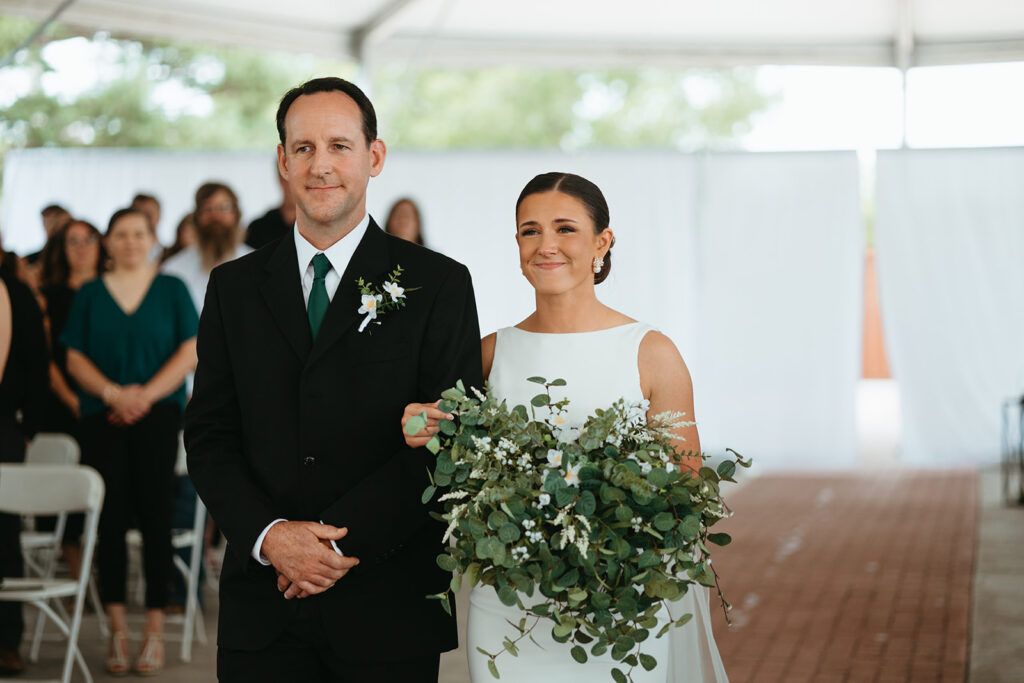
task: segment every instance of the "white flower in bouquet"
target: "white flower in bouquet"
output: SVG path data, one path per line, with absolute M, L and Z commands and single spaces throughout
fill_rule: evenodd
M 562 451 L 555 449 L 549 449 L 547 453 L 547 461 L 550 467 L 555 468 L 561 467 L 563 456 Z
M 567 485 L 578 488 L 580 483 L 579 471 L 582 465 L 578 464 L 576 465 L 568 466 L 564 479 Z

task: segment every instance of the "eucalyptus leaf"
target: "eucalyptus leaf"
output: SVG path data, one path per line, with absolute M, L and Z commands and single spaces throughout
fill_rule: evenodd
M 494 659 L 488 659 L 488 669 L 492 676 L 496 679 L 500 679 L 500 675 L 495 662 Z
M 527 381 L 543 385 L 547 383 L 547 381 L 545 378 L 537 376 L 527 378 Z
M 689 622 L 693 617 L 693 613 L 688 613 L 683 615 L 678 619 L 674 622 L 674 626 L 678 628 L 683 626 Z
M 546 394 L 538 394 L 531 399 L 531 405 L 537 407 L 541 407 L 548 406 L 550 402 L 549 396 Z
M 566 386 L 567 384 L 566 380 L 559 378 L 552 380 L 550 383 L 551 386 Z
M 426 411 L 422 413 L 411 417 L 407 420 L 404 429 L 406 435 L 413 436 L 417 434 L 427 426 L 427 422 Z
M 436 433 L 427 443 L 425 446 L 427 450 L 433 454 L 435 454 L 439 451 L 441 447 L 440 442 Z
M 726 533 L 709 533 L 707 538 L 709 542 L 713 543 L 720 546 L 725 546 L 730 544 L 732 539 L 730 535 Z
M 576 645 L 570 651 L 571 655 L 575 661 L 582 664 L 588 662 L 588 656 L 586 652 L 582 646 Z
M 442 399 L 448 400 L 456 403 L 465 396 L 465 393 L 460 391 L 457 389 L 448 389 L 443 391 L 441 395 Z
M 436 492 L 436 486 L 430 485 L 425 488 L 421 496 L 421 502 L 426 505 L 433 497 Z
M 582 492 L 579 499 L 576 503 L 575 508 L 575 512 L 589 518 L 595 513 L 597 506 L 595 496 L 591 491 L 587 490 Z
M 475 587 L 477 585 L 479 578 L 479 572 L 481 566 L 479 562 L 472 562 L 466 569 L 464 575 L 464 579 L 468 582 L 471 587 Z
M 508 523 L 502 526 L 498 531 L 500 540 L 506 543 L 511 543 L 519 539 L 521 534 L 519 527 L 514 524 Z
M 731 479 L 735 473 L 736 469 L 736 465 L 734 461 L 730 460 L 724 460 L 717 466 L 717 472 L 719 476 L 725 479 Z

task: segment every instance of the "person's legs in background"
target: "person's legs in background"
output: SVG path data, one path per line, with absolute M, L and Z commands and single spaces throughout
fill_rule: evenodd
M 24 664 L 18 652 L 24 629 L 22 606 L 19 602 L 2 602 L 0 606 L 0 676 L 18 675 L 24 668 Z M 23 573 L 23 561 L 20 538 L 21 520 L 18 515 L 0 514 L 0 579 L 21 577 Z M 26 443 L 18 423 L 11 417 L 0 417 L 0 462 L 24 462 Z

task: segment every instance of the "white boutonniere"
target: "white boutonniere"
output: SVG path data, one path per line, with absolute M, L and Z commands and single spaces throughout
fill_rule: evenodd
M 387 313 L 404 307 L 406 303 L 406 292 L 412 292 L 419 288 L 405 289 L 399 283 L 403 269 L 399 264 L 391 273 L 382 286 L 378 287 L 372 283 L 360 278 L 355 282 L 360 289 L 361 299 L 361 304 L 357 312 L 364 317 L 358 329 L 361 334 L 370 323 L 380 324 L 379 317 Z

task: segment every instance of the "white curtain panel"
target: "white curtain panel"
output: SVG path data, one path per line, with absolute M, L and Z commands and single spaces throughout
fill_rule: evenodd
M 773 468 L 842 468 L 856 465 L 855 396 L 860 369 L 863 245 L 863 225 L 859 204 L 857 159 L 855 153 L 725 154 L 706 157 L 702 176 L 697 237 L 698 289 L 698 352 L 691 365 L 697 399 L 696 408 L 705 448 L 731 447 L 755 459 L 756 465 Z
M 877 249 L 883 326 L 892 372 L 900 387 L 903 421 L 902 459 L 916 465 L 942 466 L 994 461 L 999 458 L 1000 406 L 1003 400 L 1024 391 L 1024 148 L 996 149 L 895 151 L 879 153 L 877 167 Z

